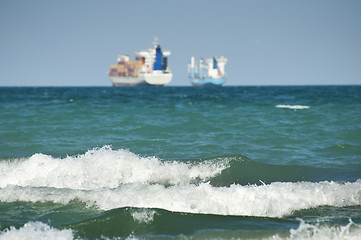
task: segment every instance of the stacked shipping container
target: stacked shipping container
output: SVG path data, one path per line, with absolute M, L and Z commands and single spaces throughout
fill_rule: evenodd
M 138 76 L 140 71 L 144 65 L 145 61 L 143 57 L 137 57 L 135 61 L 119 61 L 118 64 L 115 64 L 111 65 L 111 70 L 110 68 L 109 76 L 117 76 L 132 77 L 136 77 Z

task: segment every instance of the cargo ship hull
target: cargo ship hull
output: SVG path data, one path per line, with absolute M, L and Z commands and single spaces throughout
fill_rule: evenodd
M 152 74 L 141 74 L 137 76 L 132 77 L 116 76 L 109 76 L 113 84 L 113 86 L 121 87 L 122 86 L 162 86 L 168 84 L 172 79 L 172 74 L 170 73 L 161 73 L 157 74 L 153 72 Z
M 110 80 L 112 81 L 113 85 L 114 86 L 118 87 L 125 86 L 144 86 L 148 85 L 145 81 L 143 77 L 139 76 L 135 77 L 128 77 L 114 76 L 110 76 Z
M 226 82 L 226 78 L 217 78 L 219 79 L 209 78 L 200 79 L 194 78 L 190 78 L 190 83 L 191 81 L 192 86 L 221 86 Z

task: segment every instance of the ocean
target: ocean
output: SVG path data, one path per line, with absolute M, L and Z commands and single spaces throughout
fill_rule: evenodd
M 361 233 L 361 86 L 310 86 L 226 87 L 124 87 L 1 87 L 0 93 L 0 239 L 360 239 Z

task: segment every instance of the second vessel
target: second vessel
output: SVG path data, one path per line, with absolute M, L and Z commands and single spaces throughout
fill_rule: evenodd
M 190 81 L 193 86 L 208 86 L 206 85 L 215 86 L 220 86 L 224 84 L 226 80 L 225 64 L 227 63 L 227 59 L 222 56 L 220 57 L 216 57 L 205 59 L 205 61 L 201 58 L 198 65 L 195 64 L 195 59 L 192 55 L 191 62 L 188 66 L 188 77 Z

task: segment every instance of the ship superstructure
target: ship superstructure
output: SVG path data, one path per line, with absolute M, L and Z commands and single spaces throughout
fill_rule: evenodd
M 188 66 L 188 77 L 190 81 L 193 86 L 215 85 L 219 86 L 225 84 L 226 80 L 225 64 L 227 63 L 227 59 L 223 56 L 219 57 L 208 58 L 204 61 L 202 57 L 199 61 L 199 65 L 195 64 L 195 59 L 192 55 L 191 62 Z
M 130 57 L 127 55 L 118 55 L 117 64 L 111 65 L 109 75 L 110 78 L 113 83 L 113 86 L 129 86 L 150 85 L 161 86 L 169 83 L 172 79 L 172 74 L 168 66 L 168 61 L 167 57 L 171 54 L 170 51 L 162 51 L 157 38 L 155 38 L 153 44 L 153 48 L 144 51 L 134 52 L 135 57 L 135 61 L 130 61 Z

